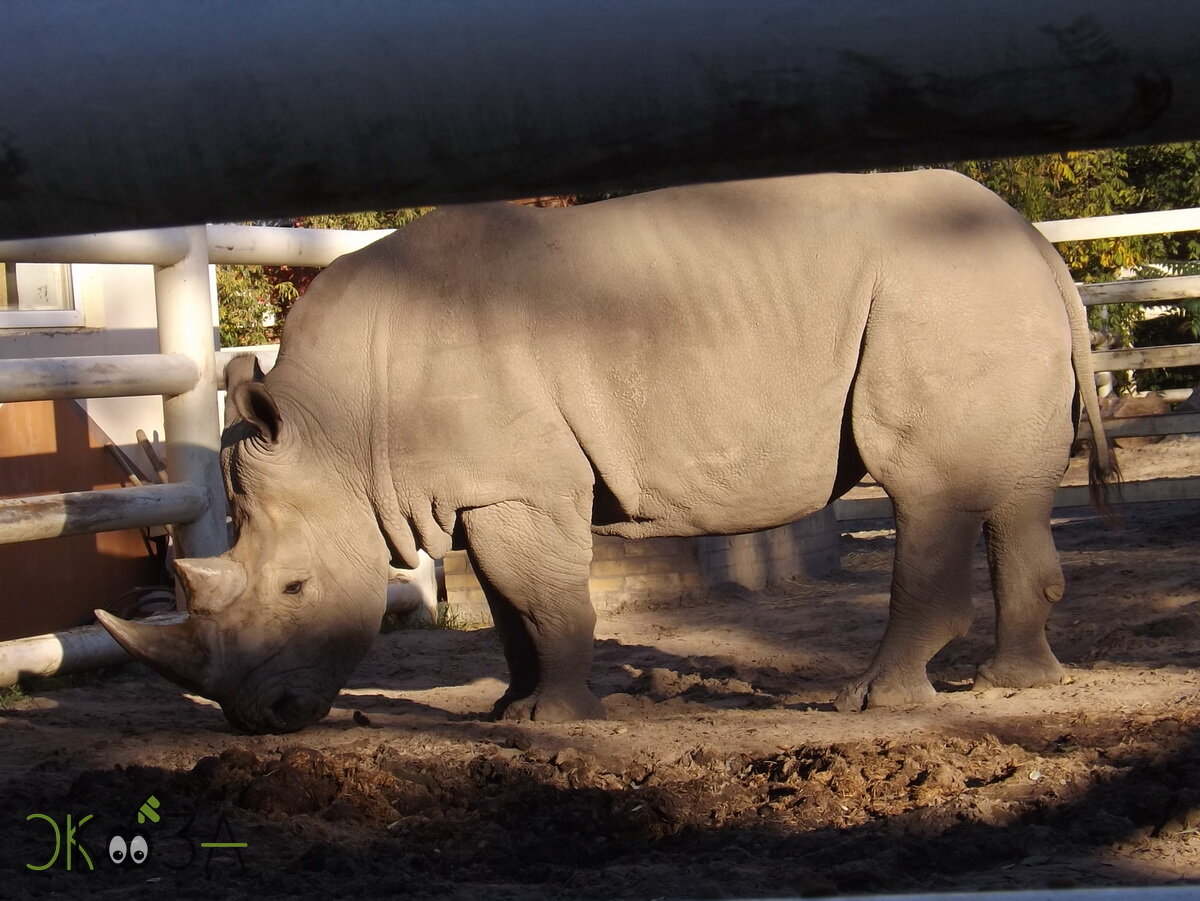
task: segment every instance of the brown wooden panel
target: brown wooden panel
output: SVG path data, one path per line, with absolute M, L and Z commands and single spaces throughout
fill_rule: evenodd
M 0 640 L 46 632 L 79 624 L 96 606 L 104 606 L 132 588 L 156 582 L 160 578 L 138 530 L 122 531 L 0 546 Z M 123 485 L 123 475 L 103 449 L 104 437 L 89 425 L 85 412 L 72 400 L 0 404 L 0 496 L 8 497 L 116 487 Z

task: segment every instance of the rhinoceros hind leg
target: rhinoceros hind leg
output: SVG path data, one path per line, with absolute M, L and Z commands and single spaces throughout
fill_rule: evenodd
M 895 498 L 897 538 L 888 621 L 884 637 L 868 670 L 840 691 L 834 703 L 839 711 L 848 712 L 870 707 L 904 706 L 929 702 L 936 694 L 926 674 L 925 665 L 948 641 L 965 634 L 971 622 L 970 557 L 981 526 L 982 514 L 938 509 L 932 505 Z
M 1051 608 L 1063 597 L 1064 579 L 1051 533 L 1052 485 L 1044 490 L 1022 495 L 996 508 L 989 516 L 985 526 L 990 570 L 996 609 L 996 648 L 991 658 L 979 666 L 974 687 L 978 691 L 994 686 L 1024 688 L 1061 683 L 1065 672 L 1051 650 L 1046 637 L 1045 624 Z
M 514 501 L 463 511 L 469 553 L 489 603 L 510 671 L 510 686 L 493 708 L 493 716 L 504 719 L 553 721 L 604 718 L 603 707 L 588 687 L 595 619 L 588 592 L 591 536 L 589 520 L 573 508 L 547 511 Z

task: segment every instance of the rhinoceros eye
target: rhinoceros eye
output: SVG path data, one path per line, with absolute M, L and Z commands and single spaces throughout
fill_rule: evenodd
M 299 580 L 288 583 L 284 588 L 284 594 L 291 595 L 296 595 L 300 594 L 305 584 L 305 580 Z

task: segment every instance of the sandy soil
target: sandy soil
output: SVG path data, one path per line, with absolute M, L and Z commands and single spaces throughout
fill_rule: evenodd
M 967 690 L 990 641 L 990 598 L 982 549 L 976 558 L 977 625 L 971 636 L 947 647 L 929 667 L 940 696 L 930 707 L 840 715 L 830 704 L 839 684 L 865 666 L 884 625 L 893 535 L 884 523 L 843 536 L 843 572 L 826 580 L 754 593 L 728 591 L 664 605 L 635 605 L 605 617 L 599 625 L 594 686 L 605 699 L 608 721 L 566 725 L 492 723 L 482 715 L 503 688 L 502 658 L 490 630 L 385 633 L 327 721 L 295 737 L 247 737 L 231 733 L 218 710 L 136 667 L 11 701 L 0 722 L 3 894 L 8 897 L 277 897 L 558 898 L 700 898 L 1200 882 L 1200 642 L 1200 501 L 1127 507 L 1122 531 L 1110 531 L 1086 510 L 1055 520 L 1069 593 L 1050 619 L 1051 642 L 1070 672 L 1070 684 L 1020 692 Z M 1183 439 L 1121 453 L 1127 477 L 1200 473 L 1200 442 Z M 63 854 L 42 872 L 54 849 L 54 831 L 38 812 L 64 824 L 94 814 L 76 836 L 97 867 L 90 872 L 77 849 L 69 872 Z M 111 834 L 149 838 L 147 862 L 113 866 L 106 851 Z M 135 822 L 150 794 L 158 799 L 157 821 Z M 246 842 L 246 848 L 201 848 L 211 841 Z

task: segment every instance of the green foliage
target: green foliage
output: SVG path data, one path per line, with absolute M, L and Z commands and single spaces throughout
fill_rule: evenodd
M 216 267 L 220 340 L 223 347 L 253 346 L 269 343 L 275 339 L 275 324 L 280 306 L 273 296 L 273 287 L 262 267 L 221 265 Z
M 481 621 L 475 620 L 452 609 L 444 603 L 439 603 L 436 619 L 432 622 L 413 622 L 411 614 L 401 614 L 387 613 L 383 618 L 380 632 L 384 634 L 403 629 L 468 631 L 480 628 L 485 624 Z
M 302 217 L 294 221 L 295 227 L 361 230 L 400 228 L 409 224 L 434 208 L 431 207 L 371 212 L 363 212 L 343 214 L 333 214 Z
M 217 267 L 217 284 L 221 346 L 230 347 L 251 346 L 276 342 L 291 307 L 320 270 L 314 267 L 222 265 Z M 296 227 L 366 230 L 404 227 L 432 208 L 419 208 L 384 211 L 312 216 L 292 220 L 290 224 Z
M 28 700 L 28 696 L 19 684 L 11 686 L 0 686 L 0 710 L 12 710 L 20 708 L 24 706 Z
M 1176 310 L 1171 314 L 1180 317 L 1181 326 L 1178 332 L 1178 340 L 1167 343 L 1189 343 L 1200 341 L 1200 299 L 1192 298 L 1174 304 Z M 1137 268 L 1138 278 L 1146 278 L 1200 275 L 1200 259 L 1160 262 L 1143 264 Z M 1200 257 L 1200 246 L 1191 251 Z

